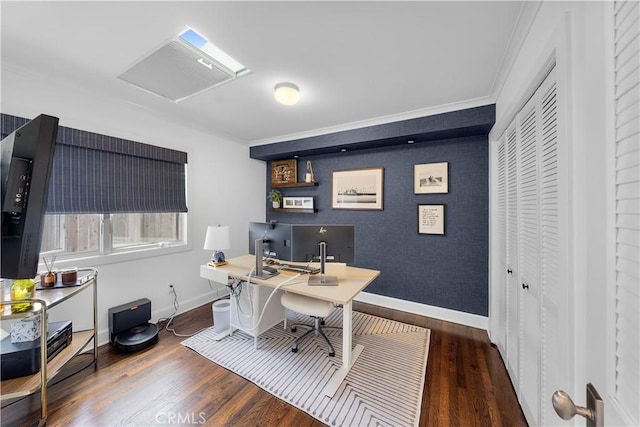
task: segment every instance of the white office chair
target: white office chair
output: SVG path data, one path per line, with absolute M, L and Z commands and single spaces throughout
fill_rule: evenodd
M 338 327 L 332 327 L 324 326 L 324 318 L 328 317 L 334 309 L 334 305 L 330 302 L 297 294 L 289 293 L 285 292 L 281 298 L 282 305 L 287 309 L 310 316 L 314 319 L 314 325 L 298 324 L 291 325 L 291 331 L 296 332 L 296 327 L 301 327 L 310 329 L 306 333 L 296 339 L 292 346 L 292 352 L 297 352 L 298 348 L 298 343 L 311 334 L 322 336 L 328 345 L 329 352 L 329 356 L 335 356 L 335 352 L 331 343 L 323 331 L 323 329 L 343 329 Z M 287 328 L 286 313 L 285 318 L 284 327 Z

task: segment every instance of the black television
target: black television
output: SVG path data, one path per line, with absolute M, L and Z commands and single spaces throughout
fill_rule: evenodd
M 34 278 L 37 274 L 40 247 L 42 239 L 42 230 L 47 203 L 49 186 L 59 119 L 48 115 L 39 115 L 16 130 L 0 142 L 0 172 L 2 210 L 1 215 L 1 228 L 0 277 L 8 279 Z

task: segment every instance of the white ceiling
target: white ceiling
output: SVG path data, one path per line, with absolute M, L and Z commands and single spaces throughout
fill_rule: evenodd
M 277 141 L 367 124 L 381 123 L 425 115 L 436 109 L 455 109 L 490 103 L 495 96 L 497 82 L 524 2 L 430 2 L 424 1 L 402 2 L 306 2 L 185 2 L 148 1 L 138 2 L 107 1 L 103 2 L 13 2 L 1 1 L 2 65 L 26 69 L 36 76 L 40 73 L 74 85 L 97 96 L 112 97 L 150 109 L 185 125 L 252 144 Z M 147 93 L 120 80 L 116 77 L 145 56 L 182 32 L 189 25 L 252 70 L 251 74 L 176 103 Z M 280 81 L 291 81 L 301 87 L 301 100 L 297 105 L 288 107 L 277 104 L 272 97 L 273 86 Z

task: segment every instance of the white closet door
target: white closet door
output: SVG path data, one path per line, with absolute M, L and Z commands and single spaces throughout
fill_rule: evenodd
M 568 289 L 568 240 L 567 178 L 560 165 L 567 164 L 566 144 L 563 139 L 556 74 L 554 67 L 514 119 L 514 123 L 508 127 L 498 145 L 497 162 L 504 160 L 505 166 L 497 165 L 497 224 L 504 224 L 505 234 L 497 237 L 506 239 L 507 282 L 505 291 L 506 299 L 506 364 L 513 384 L 528 422 L 532 425 L 562 424 L 553 411 L 550 397 L 552 392 L 568 383 L 572 367 L 569 348 Z
M 557 86 L 553 71 L 539 89 L 540 135 L 539 147 L 540 173 L 540 215 L 541 247 L 540 284 L 541 306 L 541 381 L 540 400 L 542 404 L 540 425 L 557 425 L 560 421 L 551 404 L 550 397 L 554 391 L 570 384 L 572 364 L 569 359 L 568 300 L 567 241 L 566 211 L 562 204 L 567 202 L 566 189 L 566 181 L 560 173 L 559 165 L 563 152 L 559 143 Z
M 517 201 L 518 189 L 517 174 L 518 170 L 517 157 L 517 143 L 515 125 L 506 130 L 506 207 L 506 260 L 507 274 L 505 294 L 507 307 L 506 314 L 506 348 L 507 352 L 505 362 L 517 394 L 519 395 L 519 387 L 518 383 L 519 373 L 519 346 L 520 328 L 519 324 L 520 314 L 518 271 L 518 218 Z
M 538 97 L 534 95 L 516 117 L 519 161 L 518 182 L 518 222 L 519 240 L 520 324 L 521 331 L 520 340 L 519 378 L 522 408 L 530 424 L 539 426 L 539 378 L 540 374 L 539 357 L 540 342 L 539 327 L 539 298 L 540 239 L 539 206 L 538 117 L 537 101 Z
M 616 2 L 614 7 L 615 73 L 615 224 L 615 299 L 613 333 L 615 337 L 614 360 L 613 396 L 620 411 L 630 425 L 640 425 L 640 333 L 640 239 L 640 53 L 640 14 L 638 1 Z
M 506 290 L 506 284 L 508 280 L 507 267 L 506 238 L 506 187 L 507 183 L 506 166 L 506 139 L 503 135 L 499 142 L 497 152 L 497 191 L 496 195 L 497 199 L 497 211 L 495 227 L 492 227 L 496 234 L 496 246 L 492 249 L 497 256 L 498 264 L 497 268 L 499 284 L 498 287 L 504 291 L 499 293 L 496 303 L 500 307 L 496 310 L 492 310 L 492 315 L 495 316 L 493 324 L 495 325 L 492 331 L 492 340 L 498 345 L 501 352 L 506 354 L 507 329 L 506 314 L 508 308 Z

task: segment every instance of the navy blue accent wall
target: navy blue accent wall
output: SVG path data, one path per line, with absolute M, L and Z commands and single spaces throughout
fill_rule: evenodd
M 307 156 L 298 158 L 299 177 L 303 177 L 307 160 L 311 160 L 318 187 L 285 188 L 281 190 L 285 196 L 313 196 L 318 212 L 314 214 L 272 212 L 267 203 L 267 220 L 276 220 L 286 223 L 315 223 L 356 224 L 356 266 L 381 270 L 381 275 L 365 290 L 371 293 L 484 316 L 488 315 L 488 137 L 483 134 L 409 144 L 372 148 L 350 152 Z M 331 176 L 333 171 L 368 167 L 384 167 L 384 211 L 331 210 Z M 449 174 L 449 192 L 445 194 L 414 194 L 414 164 L 448 162 Z M 418 234 L 418 204 L 445 204 L 445 236 Z M 268 167 L 266 179 L 270 183 L 270 172 Z
M 495 121 L 495 104 L 476 107 L 428 116 L 320 135 L 306 138 L 250 147 L 250 158 L 265 160 L 277 160 L 296 156 L 314 156 L 335 153 L 345 149 L 351 151 L 390 147 L 396 145 L 404 145 L 409 140 L 423 142 L 449 139 L 477 135 L 488 135 Z

